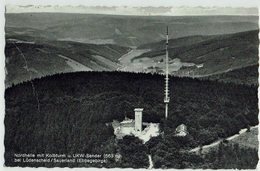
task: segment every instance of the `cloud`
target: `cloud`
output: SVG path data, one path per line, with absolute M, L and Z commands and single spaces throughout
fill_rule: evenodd
M 28 5 L 24 6 L 18 5 L 7 5 L 6 8 L 7 13 L 20 13 L 39 12 L 43 12 L 66 13 L 84 13 L 88 14 L 89 13 L 102 14 L 125 15 L 163 15 L 167 16 L 184 15 L 258 15 L 258 9 L 255 7 L 248 8 L 238 7 L 205 7 L 200 6 L 194 7 L 184 6 L 176 7 L 172 6 L 164 7 L 163 6 L 157 7 L 148 6 L 146 7 L 142 7 L 120 6 L 89 6 L 79 5 L 75 6 L 69 5 L 62 6 L 56 5 Z

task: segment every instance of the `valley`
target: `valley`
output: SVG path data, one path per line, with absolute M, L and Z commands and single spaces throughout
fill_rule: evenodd
M 28 80 L 30 75 L 34 78 L 38 78 L 47 75 L 51 75 L 56 73 L 94 70 L 95 71 L 122 71 L 133 72 L 156 73 L 164 74 L 165 61 L 164 63 L 165 51 L 163 47 L 165 41 L 144 45 L 137 48 L 131 48 L 115 45 L 103 44 L 97 45 L 66 41 L 60 41 L 38 40 L 28 36 L 8 35 L 7 40 L 6 53 L 7 57 L 6 61 L 7 75 L 6 83 L 7 87 L 11 85 Z M 256 84 L 257 82 L 258 74 L 249 76 L 250 72 L 238 72 L 238 70 L 258 65 L 257 31 L 250 31 L 228 35 L 194 36 L 177 39 L 171 39 L 169 44 L 170 58 L 170 65 L 169 69 L 171 74 L 182 77 L 196 77 L 204 79 L 212 79 L 223 80 L 229 82 Z M 20 53 L 13 51 L 13 43 L 17 44 L 23 50 L 31 69 L 30 73 L 23 71 L 24 61 L 18 58 Z M 257 67 L 251 67 L 251 73 L 257 73 Z M 248 82 L 239 80 L 242 73 L 244 77 Z M 33 58 L 32 55 L 40 56 L 38 58 Z M 247 78 L 246 77 L 250 78 L 250 82 Z
M 6 30 L 5 63 L 6 76 L 5 83 L 5 133 L 4 137 L 5 153 L 5 167 L 81 167 L 114 168 L 207 169 L 255 169 L 258 162 L 258 129 L 259 122 L 258 95 L 259 59 L 258 16 L 142 16 L 54 13 L 32 13 L 10 14 L 6 13 Z M 119 158 L 107 159 L 105 163 L 20 163 L 13 160 L 14 154 L 95 154 L 99 156 L 110 154 Z M 169 60 L 169 77 L 165 76 L 166 36 L 166 26 L 169 26 L 169 40 L 168 44 Z M 132 122 L 135 116 L 133 109 L 137 108 L 142 109 L 142 117 L 137 117 L 136 121 Z M 176 133 L 181 124 L 186 134 Z M 127 117 L 131 122 L 125 122 L 126 129 L 120 125 Z M 136 134 L 129 132 L 129 130 L 137 130 Z M 118 127 L 111 125 L 116 120 Z M 133 125 L 140 121 L 139 127 Z M 121 134 L 125 133 L 123 138 L 118 138 Z M 115 130 L 122 130 L 116 135 Z M 171 99 L 168 104 L 167 95 Z
M 172 69 L 171 73 L 178 76 L 199 77 L 205 77 L 213 75 L 217 75 L 249 66 L 258 64 L 258 46 L 259 42 L 257 36 L 259 31 L 255 31 L 246 32 L 231 34 L 224 35 L 200 36 L 194 36 L 177 39 L 173 39 L 169 40 L 169 56 L 172 61 L 170 61 L 170 69 Z M 134 58 L 133 61 L 139 60 L 145 60 L 149 59 L 155 62 L 149 67 L 159 71 L 163 69 L 163 65 L 160 65 L 163 61 L 165 54 L 164 46 L 165 42 L 161 41 L 156 43 L 144 45 L 139 48 L 148 48 L 153 49 Z M 175 70 L 174 66 L 177 67 Z
M 144 68 L 146 64 L 147 65 L 149 66 L 149 64 L 147 64 L 147 61 L 142 63 L 133 63 L 132 60 L 133 58 L 151 50 L 147 49 L 132 49 L 132 50 L 122 56 L 118 59 L 121 66 L 116 70 L 118 70 L 122 71 L 135 72 L 144 72 Z
M 6 61 L 6 87 L 13 85 L 35 78 L 40 78 L 47 75 L 52 75 L 58 73 L 62 73 L 80 71 L 88 71 L 92 70 L 97 71 L 116 70 L 118 68 L 118 64 L 117 59 L 122 55 L 128 52 L 129 48 L 119 46 L 115 45 L 104 45 L 84 44 L 75 42 L 59 41 L 39 40 L 35 40 L 33 44 L 31 41 L 32 37 L 28 36 L 25 37 L 14 35 L 6 37 L 6 45 L 5 49 Z M 29 71 L 24 68 L 27 62 L 27 64 Z M 16 36 L 16 39 L 12 38 Z
M 182 77 L 217 78 L 221 80 L 225 74 L 225 81 L 234 82 L 233 76 L 228 78 L 230 71 L 241 69 L 258 64 L 258 46 L 259 42 L 257 36 L 257 17 L 253 16 L 216 16 L 212 17 L 206 16 L 182 17 L 152 16 L 154 17 L 133 16 L 94 15 L 88 14 L 52 14 L 52 19 L 49 18 L 51 14 L 6 14 L 7 19 L 6 26 L 6 46 L 5 50 L 6 58 L 6 87 L 26 81 L 32 78 L 40 78 L 44 76 L 53 74 L 80 71 L 119 71 L 153 73 L 164 74 L 165 40 L 165 23 L 168 23 L 170 31 L 169 49 L 170 59 L 170 74 Z M 24 60 L 21 60 L 21 54 L 14 49 L 13 43 L 15 43 L 22 51 L 28 62 L 29 72 L 24 69 Z M 258 82 L 256 78 L 251 77 L 250 84 Z M 187 23 L 192 26 L 192 30 L 186 27 Z M 91 26 L 86 23 L 97 21 Z M 218 30 L 212 27 L 213 22 Z M 246 81 L 234 81 L 240 83 Z M 131 28 L 127 26 L 131 23 Z M 204 32 L 200 32 L 204 27 Z M 234 74 L 239 72 L 231 72 Z

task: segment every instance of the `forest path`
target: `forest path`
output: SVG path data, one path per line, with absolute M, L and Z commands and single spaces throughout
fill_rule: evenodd
M 57 55 L 60 57 L 64 59 L 65 59 L 66 62 L 68 66 L 69 66 L 75 71 L 92 71 L 92 69 L 72 59 L 63 55 Z
M 202 146 L 203 147 L 197 147 L 190 150 L 189 152 L 199 152 L 200 149 L 202 149 L 202 152 L 206 152 L 204 151 L 208 152 L 210 148 L 214 147 L 218 145 L 223 141 L 221 140 L 217 140 L 219 141 L 216 141 L 210 144 Z M 225 138 L 225 139 L 229 141 L 238 137 L 243 134 L 247 132 L 247 128 L 243 128 L 245 129 L 241 129 L 238 134 L 236 134 L 232 136 Z M 251 126 L 250 129 L 253 129 L 258 128 L 259 125 L 255 125 L 257 126 Z
M 154 166 L 151 155 L 149 153 L 148 157 L 149 161 L 149 165 L 148 169 L 152 169 Z

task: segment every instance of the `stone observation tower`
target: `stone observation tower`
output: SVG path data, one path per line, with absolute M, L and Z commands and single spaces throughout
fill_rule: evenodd
M 111 122 L 113 129 L 114 127 L 114 134 L 115 134 L 117 139 L 123 139 L 124 136 L 133 136 L 137 137 L 143 141 L 143 143 L 145 143 L 150 140 L 151 137 L 155 137 L 160 135 L 159 123 L 151 123 L 143 122 L 142 117 L 143 108 L 136 108 L 134 109 L 135 115 L 135 119 L 130 119 L 126 117 L 124 121 L 118 122 L 117 120 L 113 120 L 112 124 Z M 145 125 L 145 128 L 143 129 L 142 125 Z
M 170 100 L 169 95 L 169 75 L 168 77 L 169 72 L 169 68 L 168 63 L 169 65 L 168 52 L 168 27 L 167 25 L 166 36 L 166 52 L 165 67 L 165 91 L 164 89 L 165 95 L 164 99 L 165 107 L 165 119 L 169 118 L 168 117 L 168 104 Z
M 135 113 L 135 131 L 138 132 L 142 132 L 142 114 L 143 108 L 136 108 L 134 109 Z

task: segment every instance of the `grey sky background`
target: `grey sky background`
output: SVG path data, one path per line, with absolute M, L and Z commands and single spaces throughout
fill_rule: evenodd
M 254 7 L 242 8 L 244 7 L 200 7 L 202 6 L 196 7 L 181 6 L 179 7 L 172 6 L 164 7 L 142 7 L 120 6 L 114 6 L 110 7 L 106 6 L 88 6 L 80 5 L 76 6 L 66 5 L 6 5 L 6 13 L 18 13 L 37 12 L 41 12 L 64 13 L 73 13 L 100 14 L 123 15 L 163 15 L 167 16 L 190 15 L 258 15 L 258 8 Z
M 102 14 L 125 15 L 165 15 L 169 16 L 180 15 L 258 15 L 258 7 L 259 3 L 258 0 L 130 0 L 72 0 L 41 0 L 43 1 L 35 0 L 7 0 L 6 3 L 6 12 L 9 13 L 39 12 L 50 12 L 73 13 L 93 13 Z
M 123 5 L 130 6 L 186 6 L 184 5 L 193 6 L 219 6 L 223 7 L 227 6 L 232 7 L 255 7 L 259 5 L 259 0 L 5 0 L 7 5 L 8 4 L 27 5 L 79 5 L 94 6 L 98 5 L 111 6 L 125 6 Z

